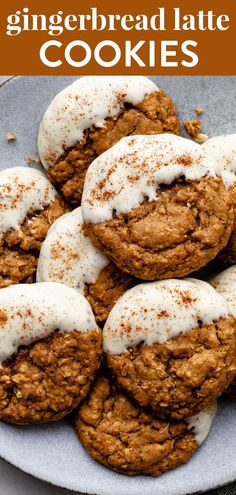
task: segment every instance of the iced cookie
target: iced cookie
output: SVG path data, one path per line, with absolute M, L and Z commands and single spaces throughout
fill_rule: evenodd
M 98 323 L 104 323 L 111 309 L 119 297 L 129 288 L 135 283 L 134 278 L 127 274 L 123 273 L 98 250 L 92 244 L 89 237 L 85 234 L 81 210 L 81 208 L 77 208 L 73 212 L 67 213 L 58 219 L 49 230 L 46 238 L 42 245 L 38 262 L 37 277 L 38 282 L 52 281 L 63 283 L 71 287 L 75 288 L 88 299 L 91 305 Z
M 46 422 L 60 419 L 73 410 L 87 394 L 101 360 L 102 332 L 97 326 L 90 306 L 87 300 L 74 289 L 55 283 L 45 283 L 29 285 L 17 285 L 0 290 L 0 322 L 1 326 L 0 339 L 0 419 L 13 424 L 24 424 Z
M 87 226 L 87 230 L 95 246 L 104 252 L 122 270 L 142 279 L 151 280 L 184 276 L 207 264 L 227 243 L 234 224 L 234 213 L 230 196 L 222 181 L 217 175 L 215 160 L 211 155 L 204 152 L 199 144 L 180 137 L 168 134 L 148 136 L 135 136 L 123 138 L 120 142 L 104 153 L 91 164 L 87 173 L 82 201 L 82 213 Z
M 27 283 L 34 281 L 39 251 L 41 244 L 44 239 L 51 224 L 60 216 L 68 210 L 63 201 L 59 196 L 54 188 L 43 174 L 36 169 L 20 167 L 13 167 L 0 172 L 0 288 L 10 285 L 24 282 Z
M 236 320 L 236 266 L 232 266 L 224 271 L 218 275 L 210 279 L 210 282 L 217 292 L 223 296 L 227 302 L 234 317 Z M 234 396 L 236 399 L 236 376 L 228 388 L 227 392 Z M 236 351 L 235 353 L 235 375 L 236 373 Z
M 208 411 L 201 412 L 197 415 L 178 422 L 160 419 L 143 410 L 120 391 L 116 387 L 107 377 L 101 376 L 96 381 L 91 392 L 79 410 L 75 422 L 76 431 L 82 443 L 90 455 L 96 460 L 111 469 L 124 474 L 133 475 L 144 474 L 157 476 L 188 461 L 208 435 L 215 412 L 215 407 L 211 406 Z
M 118 385 L 128 393 L 141 405 L 149 408 L 160 416 L 180 419 L 195 414 L 204 409 L 221 394 L 233 378 L 235 370 L 235 335 L 236 323 L 225 300 L 208 283 L 193 279 L 179 280 L 175 279 L 137 285 L 125 293 L 118 301 L 112 310 L 106 322 L 103 332 L 103 345 L 108 364 Z
M 47 171 L 48 177 L 62 193 L 67 201 L 75 205 L 80 205 L 85 175 L 88 167 L 94 159 L 125 136 L 133 134 L 157 134 L 165 132 L 171 132 L 179 134 L 179 123 L 173 101 L 149 79 L 142 76 L 87 76 L 79 79 L 59 93 L 53 100 L 46 111 L 39 129 L 38 142 L 39 155 L 43 164 Z
M 236 216 L 236 133 L 231 135 L 218 136 L 210 139 L 204 143 L 203 148 L 212 154 L 217 162 L 218 172 L 222 177 L 222 179 L 231 194 L 231 200 Z M 224 262 L 228 262 L 233 264 L 236 263 L 236 224 L 227 245 L 222 251 L 219 256 Z

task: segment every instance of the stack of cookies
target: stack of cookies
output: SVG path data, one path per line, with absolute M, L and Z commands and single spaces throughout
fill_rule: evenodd
M 202 145 L 179 136 L 180 126 L 173 101 L 149 79 L 142 77 L 82 77 L 56 96 L 46 111 L 40 126 L 38 138 L 39 155 L 48 177 L 36 170 L 17 167 L 0 174 L 1 206 L 0 307 L 1 341 L 0 362 L 0 420 L 20 425 L 59 420 L 75 409 L 74 423 L 79 439 L 92 457 L 113 470 L 129 475 L 146 474 L 156 476 L 189 460 L 208 435 L 216 409 L 216 399 L 229 388 L 233 395 L 236 369 L 236 270 L 234 266 L 203 282 L 199 271 L 215 259 L 229 263 L 236 261 L 236 135 L 213 138 Z

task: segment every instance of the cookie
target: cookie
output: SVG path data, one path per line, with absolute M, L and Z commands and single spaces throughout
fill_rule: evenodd
M 193 415 L 208 407 L 212 400 L 218 397 L 231 381 L 235 372 L 235 337 L 236 323 L 224 298 L 205 282 L 193 279 L 179 280 L 175 279 L 137 285 L 125 293 L 118 301 L 112 310 L 106 322 L 103 332 L 103 345 L 108 365 L 118 385 L 135 399 L 141 406 L 149 408 L 161 417 L 170 417 L 177 419 Z
M 226 300 L 229 306 L 233 316 L 236 318 L 236 266 L 233 266 L 221 272 L 218 276 L 212 277 L 209 281 L 217 292 Z M 236 398 L 236 375 L 229 387 L 228 392 Z M 235 363 L 234 361 L 235 369 L 235 376 L 236 374 L 236 350 L 235 353 Z
M 37 272 L 37 282 L 51 281 L 63 283 L 71 287 L 75 288 L 89 300 L 96 318 L 97 324 L 104 324 L 110 311 L 119 297 L 129 288 L 135 283 L 134 278 L 127 274 L 122 273 L 114 264 L 97 249 L 93 246 L 89 238 L 85 233 L 81 211 L 80 207 L 71 212 L 65 214 L 56 221 L 49 230 L 46 238 L 41 247 Z
M 34 281 L 39 251 L 41 244 L 44 239 L 51 224 L 60 216 L 69 210 L 54 188 L 41 172 L 33 168 L 17 167 L 13 167 L 0 172 L 0 282 L 0 288 L 19 283 L 29 283 Z
M 38 147 L 40 158 L 47 171 L 49 179 L 71 204 L 78 206 L 80 204 L 85 175 L 88 167 L 94 159 L 117 142 L 123 137 L 132 134 L 156 134 L 167 132 L 179 134 L 179 123 L 174 104 L 170 98 L 149 79 L 142 76 L 88 76 L 79 79 L 59 93 L 53 100 L 46 111 L 40 126 L 38 138 Z
M 87 226 L 87 230 L 95 246 L 111 258 L 121 270 L 141 279 L 152 280 L 184 276 L 207 264 L 227 243 L 234 224 L 234 214 L 231 198 L 222 181 L 217 175 L 215 161 L 210 154 L 204 153 L 200 145 L 189 140 L 174 135 L 165 134 L 149 136 L 133 136 L 124 138 L 111 149 L 105 152 L 91 164 L 87 173 L 82 201 L 82 213 Z
M 236 214 L 236 133 L 231 135 L 218 136 L 210 139 L 204 143 L 203 148 L 204 149 L 212 154 L 217 162 L 218 172 L 222 177 L 222 179 L 229 191 L 231 196 L 231 201 L 234 208 L 235 216 Z M 236 264 L 236 222 L 235 220 L 234 228 L 232 233 L 226 246 L 219 254 L 219 258 L 226 263 Z
M 143 474 L 157 476 L 188 461 L 207 436 L 211 426 L 215 411 L 214 407 L 195 416 L 179 422 L 160 419 L 142 409 L 116 388 L 113 382 L 105 376 L 100 376 L 96 381 L 88 397 L 82 405 L 76 416 L 75 425 L 76 431 L 84 447 L 93 458 L 102 464 L 113 470 L 124 474 L 133 475 Z
M 86 299 L 73 289 L 57 283 L 30 284 L 16 285 L 2 289 L 0 293 L 0 323 L 1 327 L 0 338 L 0 419 L 10 423 L 19 425 L 48 422 L 61 419 L 75 408 L 87 394 L 101 360 L 102 332 L 97 326 L 90 306 Z

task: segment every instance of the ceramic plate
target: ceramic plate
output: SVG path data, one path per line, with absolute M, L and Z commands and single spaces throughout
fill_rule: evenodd
M 213 488 L 236 479 L 236 401 L 221 400 L 216 418 L 208 438 L 189 463 L 163 475 L 156 479 L 142 476 L 130 477 L 116 474 L 95 462 L 88 456 L 78 441 L 68 420 L 59 423 L 40 426 L 16 428 L 0 422 L 0 456 L 26 472 L 56 485 L 84 493 L 103 495 L 142 495 L 146 492 L 150 495 L 184 495 Z M 37 155 L 36 140 L 38 125 L 47 106 L 54 95 L 76 77 L 21 77 L 13 79 L 0 88 L 0 148 L 1 152 L 0 169 L 18 165 L 25 165 L 28 157 Z M 236 91 L 236 77 L 161 77 L 154 78 L 159 86 L 164 88 L 174 99 L 181 120 L 195 117 L 194 109 L 199 106 L 205 109 L 202 119 L 204 124 L 204 132 L 210 136 L 226 133 L 236 133 L 236 115 L 235 111 Z M 14 132 L 17 138 L 15 142 L 8 143 L 5 138 L 6 132 Z

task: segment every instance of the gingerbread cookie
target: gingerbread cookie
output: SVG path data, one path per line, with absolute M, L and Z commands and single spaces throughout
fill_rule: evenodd
M 14 285 L 0 290 L 0 323 L 1 327 L 0 338 L 0 419 L 10 423 L 18 425 L 47 422 L 61 419 L 75 408 L 87 394 L 101 360 L 102 332 L 97 326 L 90 306 L 86 299 L 73 289 L 57 283 L 44 283 L 29 285 Z
M 132 134 L 157 134 L 165 132 L 171 132 L 179 134 L 179 123 L 173 101 L 149 79 L 142 76 L 88 76 L 79 79 L 59 93 L 52 101 L 45 113 L 39 129 L 38 142 L 39 155 L 43 164 L 47 171 L 48 177 L 70 203 L 78 206 L 80 203 L 86 171 L 91 162 L 98 156 L 117 142 L 123 137 Z
M 110 311 L 119 297 L 129 288 L 136 283 L 134 278 L 127 274 L 123 273 L 106 257 L 97 249 L 93 246 L 89 238 L 84 231 L 84 226 L 80 207 L 71 212 L 66 214 L 59 218 L 49 230 L 46 238 L 42 245 L 38 262 L 37 277 L 38 282 L 52 281 L 63 283 L 71 287 L 75 288 L 88 299 L 91 305 L 98 323 L 104 324 Z
M 218 293 L 225 298 L 229 306 L 233 316 L 236 318 L 236 266 L 232 266 L 224 271 L 218 275 L 210 279 L 209 281 Z M 236 398 L 236 375 L 229 388 L 225 391 Z M 236 351 L 235 353 L 235 376 L 236 374 Z
M 50 226 L 56 219 L 68 210 L 68 208 L 58 194 L 54 188 L 41 172 L 33 168 L 15 167 L 0 172 L 0 282 L 0 288 L 21 282 L 29 283 L 34 281 L 39 251 L 41 244 L 45 237 Z
M 218 136 L 210 139 L 204 143 L 203 148 L 206 152 L 210 152 L 214 157 L 216 161 L 218 169 L 218 174 L 220 174 L 224 183 L 228 189 L 231 196 L 231 200 L 236 216 L 236 133 L 231 135 Z M 234 225 L 233 231 L 225 248 L 220 252 L 219 257 L 222 261 L 232 263 L 232 264 L 236 263 L 236 225 Z
M 204 152 L 199 144 L 180 137 L 168 134 L 126 137 L 98 158 L 91 164 L 87 173 L 82 201 L 82 213 L 87 226 L 87 230 L 95 246 L 104 252 L 121 270 L 142 279 L 151 280 L 185 276 L 205 265 L 226 245 L 234 225 L 234 211 L 229 193 L 217 173 L 214 157 Z
M 116 388 L 113 382 L 105 376 L 101 376 L 96 381 L 89 396 L 82 405 L 76 416 L 75 427 L 80 440 L 90 455 L 97 461 L 113 470 L 124 474 L 135 475 L 139 474 L 157 476 L 188 461 L 208 435 L 215 412 L 215 407 L 179 422 L 160 419 L 142 409 Z
M 141 405 L 149 408 L 160 416 L 178 419 L 193 415 L 206 408 L 212 400 L 218 397 L 231 381 L 235 372 L 235 335 L 236 323 L 224 298 L 205 282 L 193 279 L 169 280 L 137 285 L 122 296 L 111 311 L 103 331 L 103 345 L 108 364 L 118 385 L 129 394 Z

